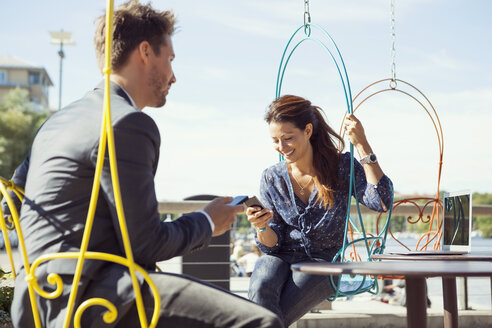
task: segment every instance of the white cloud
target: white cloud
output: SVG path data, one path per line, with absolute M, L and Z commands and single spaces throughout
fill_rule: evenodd
M 197 104 L 190 102 L 169 101 L 164 108 L 160 108 L 156 109 L 152 108 L 146 108 L 145 111 L 154 118 L 157 122 L 162 121 L 171 121 L 186 122 L 189 124 L 193 124 L 199 122 L 206 122 L 210 119 L 221 115 L 218 107 L 205 106 L 201 104 Z
M 283 39 L 293 33 L 295 29 L 304 23 L 304 4 L 300 2 L 278 0 L 276 1 L 249 1 L 242 3 L 235 3 L 233 7 L 230 3 L 219 6 L 200 5 L 196 12 L 201 17 L 211 21 L 239 31 L 254 35 L 270 38 Z M 356 4 L 352 3 L 336 2 L 328 3 L 321 0 L 310 4 L 312 23 L 323 25 L 327 22 L 330 24 L 355 22 L 362 23 L 389 21 L 389 6 L 386 1 L 366 2 Z
M 251 106 L 257 110 L 249 111 L 240 107 L 235 115 L 226 115 L 229 109 L 223 104 L 212 107 L 197 103 L 170 102 L 164 111 L 157 110 L 153 113 L 163 136 L 161 160 L 157 178 L 158 195 L 162 199 L 181 199 L 187 196 L 203 193 L 224 194 L 253 194 L 257 192 L 261 170 L 279 160 L 271 145 L 266 124 L 262 120 L 261 110 L 265 104 Z M 369 140 L 381 163 L 383 170 L 393 179 L 396 191 L 404 193 L 432 193 L 436 191 L 439 159 L 439 145 L 434 127 L 428 115 L 416 101 L 402 93 L 388 92 L 369 98 L 355 114 L 362 120 Z M 492 162 L 492 154 L 483 150 L 484 143 L 492 139 L 492 113 L 490 109 L 492 88 L 478 88 L 456 92 L 434 92 L 426 95 L 437 110 L 444 133 L 444 156 L 441 189 L 452 190 L 467 188 L 479 191 L 487 191 L 492 180 L 489 168 Z M 345 110 L 343 106 L 325 107 L 330 124 L 337 132 Z M 319 101 L 324 104 L 333 105 L 333 99 Z M 416 92 L 405 89 L 413 95 L 420 97 Z
M 442 49 L 438 52 L 429 54 L 428 56 L 432 64 L 432 65 L 436 65 L 444 69 L 458 70 L 462 70 L 466 69 L 468 65 L 449 55 L 447 49 Z
M 478 87 L 474 89 L 464 89 L 452 92 L 439 92 L 435 94 L 435 98 L 439 103 L 443 111 L 451 111 L 456 114 L 464 116 L 467 118 L 472 118 L 476 119 L 476 122 L 481 121 L 491 122 L 489 120 L 492 115 L 492 87 Z
M 201 70 L 204 76 L 203 78 L 206 79 L 211 80 L 230 81 L 234 78 L 234 74 L 231 70 L 220 67 L 216 67 L 206 66 L 208 67 L 203 67 Z
M 266 124 L 257 116 L 249 118 L 245 116 L 237 117 L 228 117 L 220 114 L 220 109 L 203 108 L 200 104 L 169 104 L 170 109 L 177 114 L 164 115 L 163 112 L 147 111 L 156 120 L 162 135 L 161 158 L 156 179 L 158 198 L 178 200 L 188 196 L 205 193 L 210 194 L 256 194 L 258 189 L 261 171 L 276 161 L 276 156 L 270 143 Z
M 161 159 L 156 180 L 159 199 L 180 199 L 198 193 L 233 194 L 253 194 L 257 191 L 261 170 L 279 160 L 270 143 L 267 127 L 262 118 L 264 110 L 273 95 L 275 79 L 281 54 L 290 35 L 303 22 L 303 2 L 298 0 L 198 1 L 170 0 L 153 4 L 163 9 L 175 8 L 182 30 L 175 38 L 175 47 L 178 55 L 175 65 L 178 82 L 171 90 L 169 102 L 164 109 L 147 110 L 155 118 L 162 135 Z M 397 77 L 407 79 L 425 92 L 439 113 L 444 131 L 444 155 L 442 188 L 449 190 L 468 189 L 491 192 L 492 178 L 492 155 L 489 149 L 492 121 L 492 78 L 486 57 L 490 47 L 473 29 L 488 28 L 486 19 L 476 21 L 475 7 L 463 0 L 455 1 L 436 17 L 431 12 L 449 2 L 433 0 L 396 1 L 397 35 Z M 436 185 L 438 160 L 436 136 L 427 114 L 410 98 L 383 94 L 368 101 L 357 115 L 362 119 L 372 146 L 380 159 L 383 169 L 393 180 L 398 192 L 433 192 Z M 344 57 L 352 84 L 353 95 L 369 82 L 390 74 L 389 4 L 388 0 L 340 1 L 310 0 L 312 19 L 332 34 Z M 331 124 L 337 131 L 345 110 L 342 86 L 329 55 L 304 44 L 293 57 L 285 77 L 283 92 L 305 96 L 324 109 Z M 77 12 L 77 19 L 65 20 L 62 27 L 76 35 L 77 46 L 68 50 L 64 64 L 64 97 L 73 100 L 98 82 L 100 75 L 97 71 L 92 47 L 93 19 L 102 12 L 104 5 L 98 0 L 70 6 L 70 12 Z M 27 18 L 19 21 L 19 15 L 5 16 L 5 23 L 17 30 L 14 38 L 7 28 L 3 31 L 4 51 L 46 66 L 53 80 L 57 80 L 59 62 L 55 47 L 49 45 L 48 31 L 58 12 L 40 4 L 38 11 L 26 12 Z M 426 34 L 436 30 L 434 18 L 441 18 L 439 27 L 444 31 L 453 30 L 458 17 L 461 31 L 470 38 L 457 43 L 455 37 L 441 38 L 437 42 Z M 21 3 L 11 2 L 8 6 L 12 13 L 22 12 Z M 33 41 L 39 43 L 35 55 L 30 49 Z M 479 44 L 481 51 L 462 51 Z M 59 8 L 66 11 L 67 2 L 58 1 Z M 57 87 L 51 89 L 52 98 L 57 99 Z M 482 7 L 489 2 L 476 1 Z M 426 17 L 417 23 L 415 17 Z

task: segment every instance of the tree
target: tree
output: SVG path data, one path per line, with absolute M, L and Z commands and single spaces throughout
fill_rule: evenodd
M 0 176 L 7 178 L 11 177 L 16 167 L 22 162 L 29 152 L 33 140 L 37 130 L 49 115 L 49 110 L 35 110 L 34 105 L 29 99 L 27 90 L 17 88 L 8 92 L 0 102 Z
M 481 231 L 484 238 L 492 238 L 492 217 L 474 217 L 475 221 L 475 228 Z M 473 193 L 472 198 L 474 204 L 479 205 L 492 205 L 492 193 Z
M 492 194 L 490 193 L 478 193 L 474 192 L 472 196 L 473 202 L 474 204 L 479 205 L 492 205 Z

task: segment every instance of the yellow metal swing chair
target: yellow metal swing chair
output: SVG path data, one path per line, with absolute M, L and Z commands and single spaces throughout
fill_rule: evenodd
M 85 300 L 75 310 L 75 302 L 84 262 L 87 259 L 113 262 L 128 267 L 132 280 L 140 323 L 142 327 L 156 327 L 159 318 L 160 298 L 156 287 L 146 270 L 136 264 L 134 260 L 123 209 L 117 169 L 113 129 L 111 122 L 111 112 L 109 92 L 110 75 L 112 71 L 110 57 L 111 52 L 114 0 L 107 0 L 105 59 L 106 66 L 104 70 L 105 80 L 104 106 L 98 155 L 90 203 L 80 251 L 72 252 L 46 254 L 29 263 L 18 214 L 11 195 L 15 195 L 21 201 L 23 197 L 23 190 L 12 182 L 2 178 L 0 186 L 1 195 L 5 198 L 11 214 L 6 220 L 3 212 L 0 208 L 0 224 L 14 277 L 16 276 L 11 245 L 6 231 L 15 229 L 19 242 L 19 247 L 23 262 L 34 320 L 36 328 L 42 327 L 36 300 L 36 293 L 45 299 L 55 299 L 61 295 L 63 288 L 62 278 L 57 273 L 52 273 L 47 277 L 48 282 L 56 287 L 54 291 L 48 293 L 39 287 L 35 273 L 38 266 L 44 262 L 57 259 L 77 259 L 77 263 L 63 326 L 65 328 L 69 327 L 73 316 L 73 324 L 76 328 L 81 327 L 81 318 L 85 310 L 92 306 L 104 306 L 107 310 L 103 316 L 103 321 L 109 324 L 115 322 L 118 315 L 116 307 L 106 299 L 100 298 L 93 298 Z M 125 257 L 104 253 L 87 251 L 94 218 L 100 185 L 100 179 L 106 147 L 107 142 L 111 175 L 118 218 L 125 251 Z M 139 284 L 136 276 L 137 272 L 142 275 L 149 286 L 154 296 L 154 309 L 150 324 L 146 316 Z

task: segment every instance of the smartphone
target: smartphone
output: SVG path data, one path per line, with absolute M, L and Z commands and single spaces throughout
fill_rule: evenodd
M 248 207 L 252 207 L 256 206 L 261 208 L 262 209 L 266 208 L 263 205 L 256 196 L 253 196 L 244 201 L 244 204 Z
M 260 207 L 260 211 L 261 210 L 265 208 L 263 205 L 256 196 L 255 196 L 248 198 L 244 203 L 246 207 Z M 260 233 L 266 231 L 266 226 L 260 229 L 256 230 Z M 262 217 L 267 214 L 264 214 L 260 217 Z
M 247 199 L 248 201 L 248 196 L 237 196 L 233 198 L 233 199 L 228 205 L 236 205 L 243 204 Z

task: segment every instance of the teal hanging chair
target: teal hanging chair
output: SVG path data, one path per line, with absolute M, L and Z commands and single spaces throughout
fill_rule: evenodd
M 342 84 L 347 108 L 346 113 L 353 114 L 352 97 L 348 75 L 343 59 L 338 47 L 333 39 L 321 26 L 311 23 L 309 12 L 305 13 L 305 24 L 301 25 L 291 36 L 282 54 L 277 76 L 275 98 L 281 97 L 282 84 L 286 69 L 292 55 L 299 46 L 305 42 L 313 42 L 326 51 L 335 65 Z M 333 259 L 333 262 L 368 261 L 372 261 L 370 257 L 373 254 L 383 254 L 393 206 L 390 206 L 388 216 L 378 233 L 370 234 L 366 232 L 360 209 L 359 200 L 354 196 L 357 213 L 353 218 L 351 212 L 352 196 L 347 199 L 348 203 L 343 245 Z M 328 300 L 332 301 L 339 297 L 345 297 L 367 292 L 377 294 L 379 290 L 377 281 L 377 277 L 360 275 L 343 275 L 337 280 L 331 277 L 332 284 L 336 292 Z M 351 158 L 350 165 L 349 195 L 352 195 L 356 195 L 354 173 L 354 147 L 350 142 L 350 154 Z M 284 160 L 280 154 L 279 160 Z

